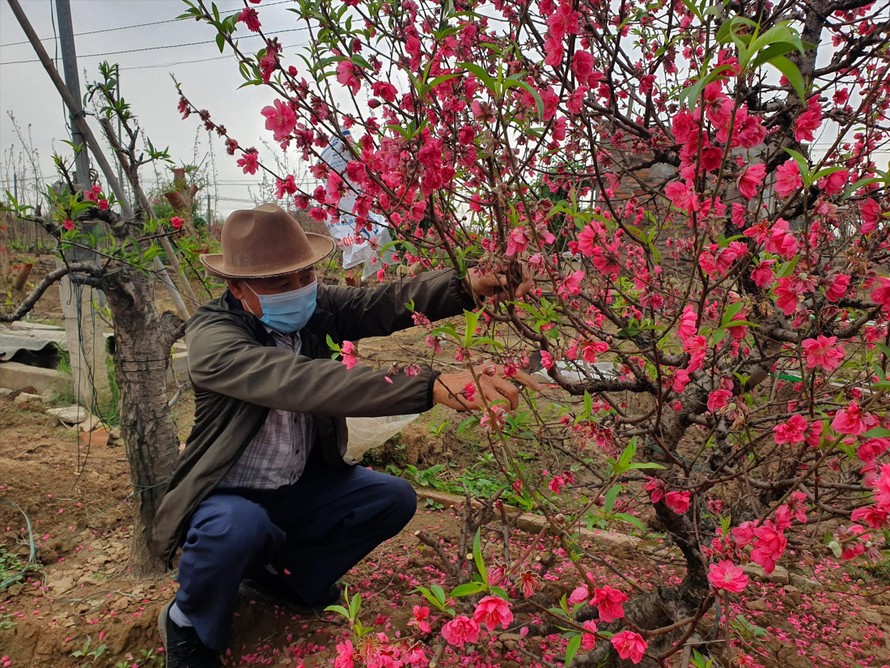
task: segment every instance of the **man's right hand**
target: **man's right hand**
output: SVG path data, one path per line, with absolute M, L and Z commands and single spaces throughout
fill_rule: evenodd
M 541 385 L 529 374 L 519 371 L 510 376 L 506 375 L 502 366 L 490 363 L 478 365 L 471 370 L 439 375 L 433 387 L 433 404 L 441 404 L 458 411 L 481 409 L 488 403 L 505 400 L 513 410 L 518 407 L 520 390 L 522 386 L 537 390 L 541 390 Z

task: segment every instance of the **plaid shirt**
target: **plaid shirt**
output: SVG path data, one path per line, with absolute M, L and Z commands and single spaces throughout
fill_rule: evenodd
M 263 425 L 236 462 L 219 484 L 220 488 L 274 489 L 295 483 L 303 473 L 312 442 L 312 422 L 308 414 L 271 409 Z M 277 347 L 291 350 L 296 355 L 300 353 L 301 345 L 300 333 L 284 334 L 270 329 Z

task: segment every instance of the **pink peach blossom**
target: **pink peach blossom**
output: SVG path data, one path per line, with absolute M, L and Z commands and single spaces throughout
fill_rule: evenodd
M 739 593 L 745 589 L 749 583 L 749 578 L 740 567 L 728 560 L 723 560 L 709 565 L 708 580 L 715 589 L 722 589 L 730 592 Z
M 528 241 L 523 228 L 513 228 L 510 232 L 507 238 L 507 242 L 506 255 L 511 257 L 520 254 L 525 251 L 528 246 Z
M 587 586 L 581 585 L 574 589 L 568 597 L 567 601 L 570 605 L 574 605 L 585 602 L 591 597 Z
M 259 20 L 258 14 L 254 8 L 244 8 L 241 12 L 235 22 L 244 22 L 248 29 L 253 32 L 257 32 L 261 29 L 261 24 Z
M 334 668 L 353 668 L 355 655 L 352 643 L 348 638 L 344 642 L 336 644 L 337 655 L 334 661 Z
M 882 276 L 878 278 L 877 285 L 871 292 L 871 297 L 874 302 L 882 307 L 882 311 L 890 315 L 890 278 Z
M 875 498 L 878 509 L 885 511 L 890 511 L 890 463 L 883 465 L 880 470 L 880 474 L 875 483 Z
M 351 60 L 347 59 L 343 59 L 338 64 L 336 69 L 337 75 L 337 81 L 348 88 L 354 96 L 357 94 L 361 86 L 360 82 L 356 74 L 357 68 Z
M 257 150 L 248 148 L 236 162 L 237 165 L 242 168 L 244 174 L 255 174 L 259 167 Z
M 838 410 L 831 424 L 832 429 L 839 433 L 857 436 L 863 433 L 867 430 L 867 426 L 866 417 L 863 413 L 861 407 L 855 402 L 850 402 L 845 408 Z
M 826 299 L 831 302 L 836 302 L 842 298 L 847 293 L 851 279 L 851 276 L 847 274 L 838 274 L 833 277 L 829 286 L 826 290 Z
M 670 491 L 665 494 L 664 502 L 676 514 L 681 515 L 687 512 L 691 504 L 691 493 L 688 491 Z
M 494 596 L 487 596 L 480 600 L 475 609 L 473 615 L 473 620 L 481 626 L 483 625 L 490 631 L 495 630 L 499 624 L 506 629 L 513 620 L 513 614 L 508 604 L 504 599 Z
M 797 444 L 805 442 L 806 432 L 809 424 L 806 418 L 799 414 L 795 414 L 785 421 L 773 426 L 774 440 L 777 445 L 785 444 Z
M 754 529 L 754 548 L 751 554 L 751 559 L 762 567 L 767 575 L 775 570 L 776 561 L 783 555 L 787 545 L 787 540 L 782 532 L 778 530 L 772 522 L 768 521 L 763 525 Z
M 460 648 L 467 644 L 474 644 L 478 639 L 480 627 L 477 622 L 463 615 L 459 615 L 444 625 L 441 632 L 446 641 L 451 645 Z
M 797 119 L 794 124 L 794 136 L 797 141 L 813 141 L 814 137 L 814 132 L 821 126 L 822 120 L 822 111 L 818 96 L 813 96 L 808 100 L 806 109 Z
M 815 339 L 809 338 L 802 341 L 802 348 L 806 358 L 806 363 L 808 368 L 820 368 L 826 371 L 832 371 L 838 368 L 843 362 L 845 355 L 843 347 L 840 345 L 834 346 L 838 338 L 833 336 L 827 337 L 823 335 L 819 335 Z
M 611 643 L 618 653 L 620 658 L 625 660 L 630 659 L 633 664 L 637 664 L 641 662 L 647 648 L 647 644 L 640 634 L 626 630 L 613 635 L 611 639 Z
M 709 411 L 713 412 L 728 405 L 733 396 L 733 391 L 726 389 L 717 389 L 710 392 L 708 396 L 707 407 Z
M 582 636 L 581 648 L 586 651 L 589 651 L 594 648 L 597 638 L 596 634 L 598 630 L 596 624 L 592 620 L 588 620 L 583 623 L 583 626 L 586 631 Z
M 751 273 L 751 277 L 757 287 L 762 288 L 768 287 L 773 283 L 775 276 L 772 267 L 776 260 L 766 260 L 759 263 L 755 269 Z
M 357 363 L 357 359 L 356 355 L 357 349 L 354 343 L 348 341 L 344 341 L 340 349 L 343 364 L 349 369 L 352 369 Z
M 628 596 L 619 590 L 606 585 L 600 588 L 595 588 L 591 600 L 591 604 L 596 605 L 598 610 L 600 620 L 607 623 L 617 620 L 624 616 L 623 603 L 628 600 Z
M 738 180 L 738 191 L 747 199 L 753 199 L 756 195 L 766 175 L 766 165 L 762 163 L 758 163 L 750 166 L 741 174 Z
M 266 106 L 261 110 L 261 114 L 266 118 L 265 129 L 273 132 L 273 139 L 280 142 L 290 136 L 296 125 L 296 114 L 290 102 L 276 99 L 271 106 Z
M 838 194 L 842 191 L 849 179 L 849 171 L 845 169 L 833 172 L 827 176 L 822 178 L 817 182 L 817 186 L 822 189 L 825 194 L 831 196 Z
M 426 606 L 414 605 L 412 611 L 412 618 L 408 623 L 417 627 L 421 632 L 428 633 L 432 631 L 428 620 L 430 615 L 430 609 Z
M 859 205 L 859 210 L 862 221 L 860 228 L 861 233 L 865 235 L 869 234 L 875 230 L 882 214 L 881 205 L 874 199 L 869 198 L 862 201 Z
M 775 170 L 775 190 L 777 195 L 781 197 L 786 197 L 790 195 L 803 185 L 802 180 L 797 162 L 792 159 L 786 161 Z

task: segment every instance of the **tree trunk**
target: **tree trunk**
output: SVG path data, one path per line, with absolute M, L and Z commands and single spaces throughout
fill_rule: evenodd
M 148 545 L 156 512 L 178 458 L 178 435 L 168 404 L 166 380 L 172 345 L 179 335 L 181 320 L 172 313 L 159 314 L 154 305 L 149 277 L 134 270 L 123 268 L 106 276 L 101 282 L 113 315 L 115 333 L 114 365 L 120 393 L 120 411 L 121 433 L 125 444 L 138 511 L 135 523 L 132 560 L 136 571 L 143 573 L 160 572 L 164 567 L 161 561 L 150 556 Z
M 654 630 L 688 618 L 695 617 L 707 600 L 710 589 L 704 562 L 696 540 L 695 528 L 688 515 L 676 515 L 662 501 L 654 505 L 657 518 L 665 527 L 685 557 L 686 565 L 686 575 L 681 585 L 669 587 L 661 586 L 650 592 L 634 596 L 624 606 L 625 618 L 641 629 Z M 610 643 L 600 641 L 590 653 L 578 655 L 572 663 L 572 668 L 630 668 L 633 664 L 628 660 L 621 660 Z M 649 655 L 663 654 L 689 630 L 687 626 L 649 640 Z M 577 615 L 578 622 L 597 618 L 597 608 L 588 606 Z M 600 630 L 619 630 L 625 624 L 620 620 L 612 624 L 597 624 Z M 646 656 L 638 668 L 654 668 L 660 665 Z

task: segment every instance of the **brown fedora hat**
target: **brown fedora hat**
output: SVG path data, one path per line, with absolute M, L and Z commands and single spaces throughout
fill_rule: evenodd
M 275 204 L 264 204 L 251 210 L 237 210 L 230 214 L 224 224 L 221 235 L 222 254 L 202 254 L 199 259 L 211 274 L 224 278 L 264 278 L 295 273 L 330 255 L 336 246 L 332 238 L 317 234 L 306 233 L 294 218 Z

